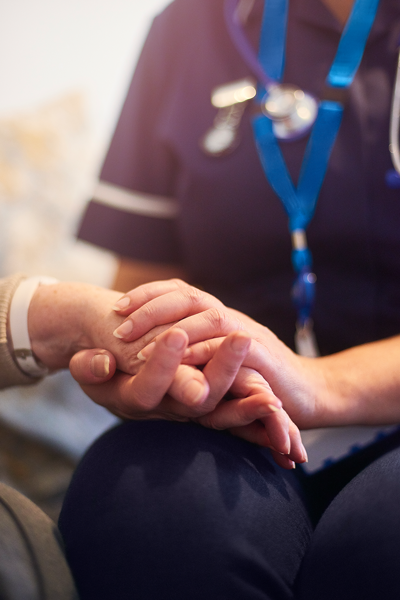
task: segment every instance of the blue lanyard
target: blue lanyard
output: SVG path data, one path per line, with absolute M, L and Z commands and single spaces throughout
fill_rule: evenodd
M 292 297 L 298 313 L 298 321 L 301 328 L 310 320 L 315 294 L 315 276 L 311 273 L 312 263 L 312 256 L 307 246 L 305 231 L 314 213 L 318 197 L 326 172 L 331 153 L 342 120 L 343 106 L 339 101 L 324 100 L 319 103 L 318 114 L 308 141 L 297 188 L 295 188 L 274 133 L 272 120 L 263 114 L 255 116 L 252 121 L 256 144 L 263 169 L 270 184 L 282 202 L 289 218 L 289 228 L 293 240 L 292 262 L 297 275 L 292 291 Z M 326 81 L 328 86 L 333 87 L 346 88 L 351 84 L 362 58 L 366 42 L 378 8 L 379 0 L 356 0 L 350 16 L 342 34 L 336 55 Z M 285 59 L 286 31 L 289 0 L 265 0 L 258 61 L 265 74 L 264 82 L 270 80 L 280 82 L 283 75 Z

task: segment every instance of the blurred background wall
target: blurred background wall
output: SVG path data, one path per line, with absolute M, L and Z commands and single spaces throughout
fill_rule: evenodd
M 74 240 L 74 234 L 83 206 L 89 197 L 106 150 L 139 52 L 153 16 L 167 4 L 169 0 L 32 0 L 4 0 L 0 7 L 0 277 L 18 270 L 31 274 L 47 274 L 66 280 L 79 280 L 107 286 L 111 285 L 115 264 L 115 257 Z M 73 456 L 78 456 L 98 433 L 113 422 L 113 417 L 86 399 L 67 373 L 52 375 L 33 389 L 17 389 L 0 392 L 0 418 L 20 429 L 55 444 Z

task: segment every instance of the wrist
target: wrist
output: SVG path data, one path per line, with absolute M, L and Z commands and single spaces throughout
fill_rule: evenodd
M 39 287 L 34 294 L 30 305 L 28 317 L 29 333 L 31 338 L 33 351 L 48 368 L 53 369 L 67 368 L 70 360 L 75 353 L 84 349 L 105 347 L 105 342 L 102 338 L 103 332 L 110 331 L 110 337 L 116 322 L 108 322 L 116 315 L 111 309 L 116 300 L 120 298 L 121 294 L 92 285 L 83 283 L 61 282 L 52 286 Z
M 41 377 L 49 373 L 47 367 L 38 360 L 33 351 L 29 334 L 28 325 L 28 313 L 31 300 L 37 288 L 42 285 L 48 285 L 57 283 L 57 279 L 41 276 L 36 277 L 30 277 L 22 280 L 16 288 L 11 300 L 9 314 L 9 336 L 12 353 L 17 364 L 24 373 L 32 377 Z
M 361 382 L 358 376 L 354 372 L 351 357 L 347 355 L 348 350 L 340 353 L 314 359 L 313 368 L 315 375 L 315 395 L 318 406 L 316 427 L 331 427 L 356 425 L 362 423 L 365 409 L 363 398 Z

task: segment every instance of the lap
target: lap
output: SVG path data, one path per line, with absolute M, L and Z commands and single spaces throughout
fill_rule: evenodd
M 310 600 L 318 599 L 331 600 L 339 598 L 349 600 L 385 598 L 385 600 L 397 599 L 399 595 L 400 579 L 398 568 L 398 552 L 400 541 L 400 447 L 375 460 L 348 483 L 327 508 L 316 528 L 301 568 L 297 586 L 299 599 Z
M 149 600 L 153 598 L 230 599 L 290 599 L 292 585 L 312 532 L 300 488 L 293 473 L 285 472 L 273 463 L 268 453 L 228 434 L 205 429 L 194 424 L 158 422 L 127 422 L 104 435 L 90 450 L 78 468 L 68 492 L 60 520 L 60 526 L 66 545 L 67 555 L 77 581 L 82 600 L 108 598 L 117 600 L 133 597 Z

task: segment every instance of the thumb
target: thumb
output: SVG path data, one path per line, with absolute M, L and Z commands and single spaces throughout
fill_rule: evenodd
M 74 379 L 81 385 L 101 384 L 111 379 L 115 372 L 116 368 L 116 361 L 112 353 L 102 349 L 90 349 L 83 350 L 75 354 L 71 359 L 69 365 L 70 371 Z

